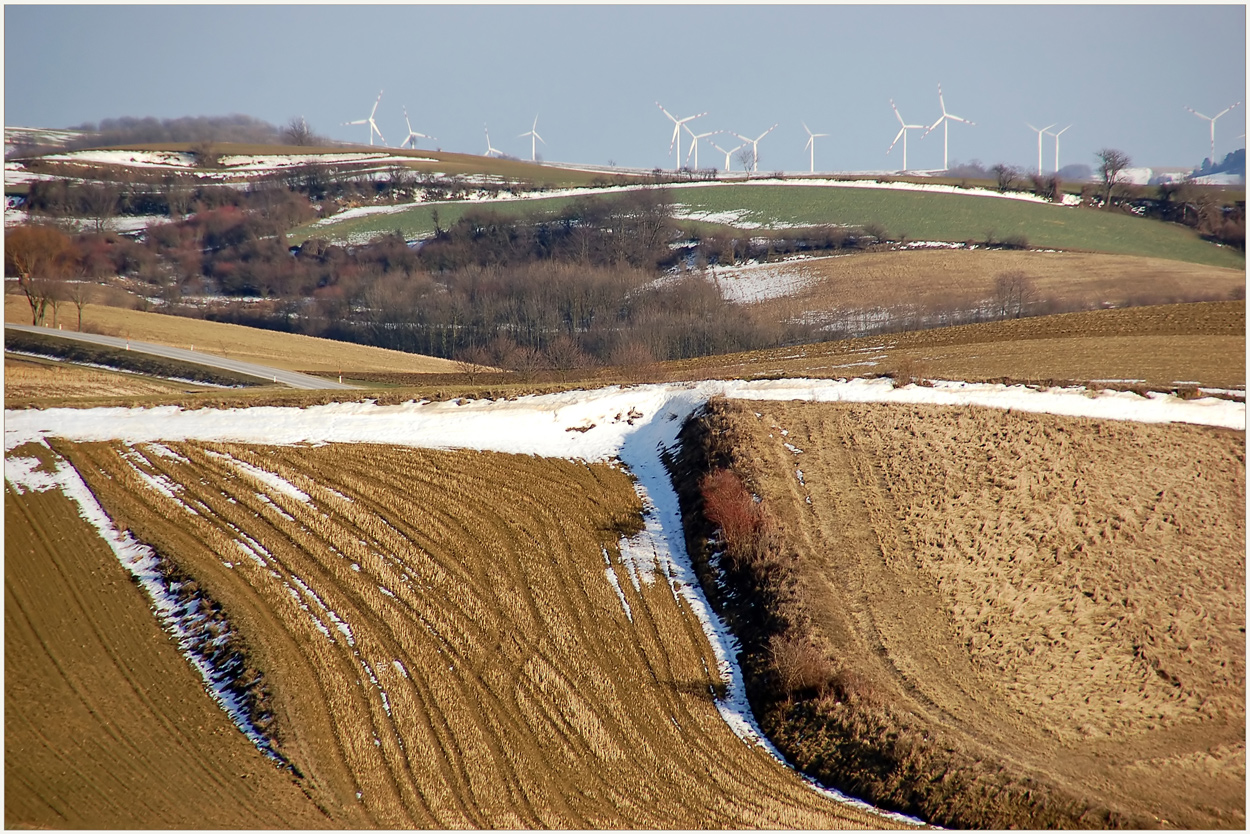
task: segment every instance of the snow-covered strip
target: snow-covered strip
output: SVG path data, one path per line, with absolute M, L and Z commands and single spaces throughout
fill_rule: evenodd
M 1039 390 L 1028 386 L 934 381 L 933 386 L 896 387 L 889 378 L 837 380 L 822 379 L 724 380 L 604 388 L 501 400 L 458 400 L 438 403 L 416 402 L 381 407 L 372 401 L 315 406 L 185 410 L 179 407 L 16 410 L 5 410 L 5 450 L 52 435 L 75 441 L 121 440 L 130 443 L 194 440 L 288 445 L 302 443 L 371 442 L 431 448 L 462 448 L 591 460 L 611 460 L 652 422 L 680 421 L 712 396 L 721 395 L 736 399 L 980 406 L 1059 415 L 1156 423 L 1182 422 L 1245 430 L 1245 403 L 1212 397 L 1185 400 L 1165 394 L 1086 390 L 1082 387 Z M 271 485 L 303 500 L 308 497 L 280 477 L 264 473 Z M 594 424 L 587 432 L 566 430 Z M 625 420 L 630 411 L 643 416 Z
M 189 459 L 181 455 L 162 444 L 155 443 L 145 445 L 145 451 L 149 451 L 159 457 L 175 460 L 182 463 L 190 463 Z
M 226 461 L 236 468 L 276 491 L 287 495 L 306 504 L 312 504 L 311 497 L 280 476 L 254 466 L 229 455 L 210 451 L 209 455 L 220 460 Z
M 149 462 L 137 450 L 129 449 L 120 455 L 150 488 L 173 500 L 181 502 L 176 493 L 183 489 L 182 485 L 178 484 L 161 474 L 153 475 L 141 468 Z
M 805 269 L 784 262 L 779 264 L 763 264 L 733 267 L 718 268 L 712 273 L 714 282 L 724 299 L 732 303 L 746 304 L 793 295 L 804 289 L 814 281 L 814 277 Z
M 161 625 L 175 635 L 183 654 L 199 673 L 208 691 L 235 724 L 257 748 L 270 757 L 280 760 L 268 741 L 250 724 L 242 702 L 227 688 L 228 680 L 217 676 L 204 658 L 192 649 L 190 626 L 200 618 L 193 606 L 184 606 L 171 591 L 158 567 L 158 560 L 152 548 L 137 541 L 129 534 L 117 530 L 79 474 L 69 463 L 57 458 L 50 472 L 36 472 L 25 466 L 13 468 L 13 473 L 19 480 L 11 480 L 9 462 L 6 458 L 5 476 L 20 492 L 24 489 L 42 491 L 57 487 L 68 498 L 77 504 L 80 517 L 93 526 L 123 566 L 137 581 L 149 598 Z
M 791 444 L 787 442 L 782 445 L 788 450 L 794 454 L 802 454 L 803 450 L 798 448 Z
M 60 487 L 61 481 L 58 477 L 56 470 L 50 471 L 41 468 L 44 464 L 37 458 L 6 456 L 4 460 L 4 478 L 15 490 L 18 495 L 28 492 L 43 492 Z
M 605 574 L 610 584 L 613 588 L 617 595 L 627 619 L 632 623 L 632 611 L 625 597 L 614 568 L 611 563 L 607 550 L 603 547 L 602 552 L 606 566 Z

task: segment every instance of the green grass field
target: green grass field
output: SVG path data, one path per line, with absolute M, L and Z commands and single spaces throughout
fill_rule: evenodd
M 781 225 L 851 224 L 879 223 L 893 236 L 905 235 L 909 240 L 984 241 L 991 230 L 998 241 L 1014 235 L 1025 235 L 1030 246 L 1165 258 L 1244 269 L 1244 254 L 1202 241 L 1195 233 L 1182 227 L 1114 212 L 967 195 L 914 192 L 885 189 L 836 188 L 813 186 L 728 185 L 676 191 L 675 199 L 690 210 L 716 213 L 744 211 L 743 220 L 768 226 Z
M 1245 268 L 1244 254 L 1205 242 L 1189 229 L 1120 213 L 969 195 L 924 193 L 898 190 L 800 186 L 727 184 L 677 188 L 671 191 L 682 212 L 739 214 L 741 222 L 768 227 L 831 224 L 861 225 L 879 223 L 893 236 L 905 235 L 910 240 L 984 241 L 990 233 L 998 240 L 1021 235 L 1034 247 L 1156 257 L 1224 267 Z M 397 231 L 409 238 L 430 235 L 434 229 L 432 209 L 437 209 L 441 226 L 448 226 L 472 208 L 486 208 L 509 216 L 538 211 L 557 215 L 574 197 L 555 197 L 485 204 L 457 202 L 418 205 L 401 211 L 346 219 L 321 226 L 303 226 L 287 236 L 296 244 L 314 235 L 342 241 Z

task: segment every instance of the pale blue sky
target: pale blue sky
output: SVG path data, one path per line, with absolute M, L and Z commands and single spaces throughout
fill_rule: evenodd
M 807 170 L 803 120 L 817 134 L 817 170 L 876 170 L 901 168 L 901 145 L 885 155 L 899 127 L 888 101 L 893 97 L 908 122 L 932 124 L 940 115 L 936 85 L 942 84 L 948 111 L 977 123 L 950 127 L 950 159 L 1037 167 L 1037 139 L 1024 123 L 1074 125 L 1062 138 L 1060 165 L 1091 162 L 1099 147 L 1121 148 L 1140 166 L 1197 166 L 1209 153 L 1209 124 L 1184 110 L 1185 105 L 1212 116 L 1240 99 L 1244 103 L 1216 123 L 1216 157 L 1245 145 L 1246 5 L 991 6 L 707 5 L 686 6 L 516 5 L 50 6 L 5 5 L 5 125 L 62 127 L 114 117 L 246 114 L 278 124 L 302 114 L 319 133 L 367 142 L 367 129 L 339 124 L 367 116 L 380 89 L 385 91 L 375 119 L 389 143 L 398 144 L 407 133 L 401 108 L 406 105 L 416 130 L 436 136 L 443 150 L 483 153 L 485 123 L 496 148 L 527 159 L 531 140 L 521 137 L 538 114 L 539 154 L 551 160 L 671 168 L 671 124 L 654 102 L 681 116 L 710 111 L 690 126 L 756 136 L 775 122 L 780 126 L 760 143 L 760 170 Z M 908 149 L 909 168 L 941 167 L 941 128 L 925 139 L 912 132 Z M 723 166 L 724 157 L 703 144 L 699 164 Z M 1053 141 L 1046 138 L 1045 166 L 1054 166 Z M 740 143 L 724 133 L 713 140 L 728 148 Z

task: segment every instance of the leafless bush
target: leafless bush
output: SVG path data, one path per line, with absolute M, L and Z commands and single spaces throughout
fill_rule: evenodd
M 1038 295 L 1035 283 L 1031 277 L 1018 269 L 998 275 L 995 280 L 994 293 L 994 303 L 1001 318 L 1020 318 L 1036 300 Z
M 778 634 L 769 639 L 767 651 L 769 666 L 782 692 L 787 695 L 804 691 L 821 690 L 830 684 L 834 674 L 833 664 L 824 652 L 803 637 Z

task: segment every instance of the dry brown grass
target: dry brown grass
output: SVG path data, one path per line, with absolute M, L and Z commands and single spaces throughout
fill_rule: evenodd
M 457 364 L 449 360 L 295 334 L 267 331 L 238 325 L 145 312 L 117 307 L 88 304 L 83 312 L 84 329 L 91 332 L 172 346 L 293 371 L 329 374 L 343 373 L 348 378 L 353 371 L 416 373 L 445 373 L 458 371 Z M 5 295 L 5 322 L 30 324 L 29 304 L 20 295 Z M 77 313 L 70 304 L 69 311 L 62 310 L 62 325 L 75 326 Z
M 984 827 L 1122 824 L 1241 828 L 1245 823 L 1245 433 L 1186 426 L 1155 426 L 961 408 L 756 403 L 728 408 L 736 464 L 787 536 L 799 576 L 789 619 L 808 623 L 810 643 L 829 647 L 829 667 L 852 673 L 854 684 L 765 708 L 763 719 L 787 753 L 825 776 L 863 787 L 881 801 L 905 801 L 940 823 Z M 1009 781 L 1034 787 L 1012 794 Z M 877 776 L 877 759 L 892 763 Z
M 1082 312 L 902 333 L 665 363 L 661 375 L 664 379 L 783 377 L 833 378 L 892 374 L 900 369 L 930 378 L 972 381 L 994 380 L 1084 382 L 1095 380 L 1139 380 L 1158 389 L 1175 388 L 1178 381 L 1218 388 L 1244 388 L 1246 379 L 1245 302 L 1229 301 Z
M 305 775 L 300 784 L 338 826 L 630 828 L 865 827 L 882 821 L 831 803 L 728 730 L 710 698 L 710 650 L 697 622 L 661 578 L 634 586 L 615 549 L 619 530 L 637 528 L 640 506 L 627 474 L 611 467 L 521 456 L 407 450 L 363 445 L 292 449 L 192 443 L 167 444 L 177 458 L 152 445 L 58 443 L 116 522 L 171 557 L 228 611 L 274 692 L 279 750 Z M 237 461 L 277 473 L 310 497 L 307 503 L 246 474 Z M 630 620 L 607 576 L 608 557 L 632 616 Z M 172 499 L 143 476 L 167 478 Z
M 168 395 L 198 389 L 196 385 L 168 383 L 134 375 L 60 364 L 41 360 L 6 357 L 4 363 L 4 399 L 6 408 L 21 407 L 36 403 L 43 405 L 57 405 L 69 401 Z
M 914 306 L 924 309 L 966 309 L 994 296 L 996 277 L 1015 271 L 1031 278 L 1038 299 L 1050 304 L 1057 311 L 1095 309 L 1099 307 L 1223 300 L 1245 295 L 1246 271 L 1154 258 L 1084 253 L 993 250 L 938 250 L 871 253 L 798 262 L 788 267 L 813 278 L 810 286 L 792 297 L 760 303 L 761 314 L 785 317 L 843 309 Z

